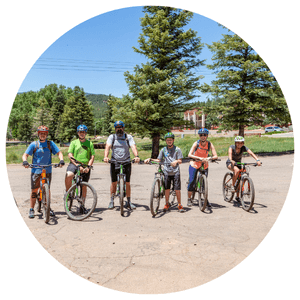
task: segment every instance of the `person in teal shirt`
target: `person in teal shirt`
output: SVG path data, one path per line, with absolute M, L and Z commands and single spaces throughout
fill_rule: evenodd
M 78 161 L 89 166 L 85 168 L 80 167 L 80 172 L 82 176 L 82 181 L 88 182 L 89 180 L 91 171 L 89 167 L 93 165 L 95 154 L 94 145 L 88 140 L 86 140 L 86 136 L 88 128 L 84 125 L 79 125 L 77 128 L 77 133 L 79 138 L 71 142 L 68 151 L 68 156 L 70 159 L 70 163 L 67 169 L 65 181 L 66 191 L 68 191 L 72 184 L 72 180 L 75 175 L 77 169 L 78 163 L 71 159 L 74 158 Z M 83 190 L 83 198 L 86 191 L 86 187 L 83 187 L 82 192 Z

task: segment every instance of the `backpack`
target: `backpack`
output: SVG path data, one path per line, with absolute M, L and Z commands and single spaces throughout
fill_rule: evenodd
M 165 146 L 163 149 L 163 153 L 165 158 L 167 155 L 166 156 L 167 151 L 167 147 Z M 178 158 L 178 151 L 176 146 L 174 146 L 175 148 L 175 153 L 177 156 Z
M 128 147 L 129 148 L 130 148 L 129 141 L 127 135 L 127 133 L 125 133 L 125 139 L 127 143 Z M 111 148 L 112 146 L 112 149 L 116 138 L 116 134 L 113 134 L 113 139 Z
M 35 147 L 33 151 L 32 160 L 33 158 L 33 157 L 38 148 L 40 148 L 39 141 L 35 141 Z M 49 140 L 47 140 L 47 147 L 50 151 L 51 155 L 52 153 L 51 145 Z M 43 148 L 45 148 L 44 146 Z
M 209 152 L 211 147 L 211 142 L 210 141 L 206 141 L 208 142 L 208 148 L 207 152 Z M 199 148 L 201 148 L 199 146 L 200 142 L 200 138 L 197 142 L 197 147 L 195 151 Z

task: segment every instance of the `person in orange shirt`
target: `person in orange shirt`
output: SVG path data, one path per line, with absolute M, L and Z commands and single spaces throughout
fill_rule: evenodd
M 192 197 L 192 193 L 195 189 L 195 185 L 197 177 L 197 174 L 202 164 L 204 165 L 205 175 L 208 176 L 208 160 L 207 160 L 210 149 L 213 156 L 212 158 L 213 160 L 218 158 L 215 148 L 211 142 L 207 140 L 209 132 L 206 128 L 201 128 L 198 132 L 200 139 L 193 144 L 190 150 L 188 157 L 194 159 L 190 161 L 189 172 L 188 196 L 187 206 L 192 206 L 192 202 L 191 197 Z M 211 207 L 211 203 L 207 202 L 208 207 Z

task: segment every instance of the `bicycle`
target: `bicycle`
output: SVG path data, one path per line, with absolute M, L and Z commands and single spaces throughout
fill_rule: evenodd
M 116 192 L 114 196 L 114 198 L 118 197 L 119 198 L 120 208 L 120 213 L 122 217 L 124 214 L 124 199 L 126 196 L 126 174 L 123 173 L 123 166 L 130 163 L 134 163 L 135 162 L 134 158 L 133 160 L 125 162 L 118 162 L 109 160 L 108 163 L 113 163 L 117 165 L 120 165 L 120 172 L 117 176 L 117 185 Z M 128 208 L 131 209 L 129 205 L 128 204 Z
M 72 184 L 68 191 L 67 190 L 64 196 L 64 208 L 67 215 L 71 220 L 77 221 L 81 221 L 89 217 L 94 211 L 96 207 L 97 201 L 97 195 L 96 191 L 92 185 L 82 180 L 82 175 L 80 172 L 80 167 L 92 169 L 94 168 L 78 161 L 74 158 L 71 159 L 78 164 L 76 167 L 76 172 L 74 177 L 72 180 Z
M 156 164 L 158 165 L 158 169 L 156 173 L 155 174 L 154 179 L 151 190 L 150 199 L 150 210 L 153 217 L 157 215 L 160 203 L 160 201 L 165 195 L 165 191 L 164 180 L 165 180 L 163 171 L 162 166 L 164 164 L 157 162 L 151 162 L 148 164 Z M 174 205 L 176 197 L 176 193 L 174 188 L 174 184 L 173 182 L 170 191 L 169 205 L 171 206 Z M 171 202 L 170 200 L 171 197 Z
M 205 171 L 203 163 L 197 172 L 197 176 L 195 184 L 195 189 L 192 193 L 192 195 L 191 199 L 194 204 L 198 204 L 200 211 L 202 211 L 203 212 L 206 208 L 208 201 L 208 187 L 207 178 L 205 174 Z M 208 157 L 206 161 L 210 161 L 214 163 L 217 163 L 217 161 L 221 161 L 221 159 L 212 159 L 212 157 Z M 189 180 L 188 179 L 187 184 L 188 185 L 189 184 Z M 196 200 L 195 198 L 196 195 Z
M 255 196 L 255 192 L 254 185 L 252 180 L 249 176 L 250 169 L 249 165 L 257 166 L 257 163 L 243 163 L 237 162 L 236 165 L 240 165 L 242 167 L 239 171 L 237 179 L 233 188 L 232 182 L 233 172 L 227 172 L 224 177 L 223 182 L 223 197 L 226 202 L 231 202 L 233 198 L 235 193 L 240 192 L 240 197 L 242 206 L 245 211 L 249 212 L 252 208 L 254 204 Z
M 46 168 L 52 166 L 56 168 L 60 166 L 60 164 L 50 164 L 46 165 L 34 164 L 29 164 L 30 169 L 31 168 L 42 169 L 42 171 L 40 179 L 40 186 L 37 194 L 39 195 L 37 205 L 38 203 L 38 207 L 37 211 L 41 213 L 41 209 L 43 209 L 43 218 L 46 224 L 47 223 L 48 223 L 50 219 L 50 201 L 51 203 L 50 196 L 50 187 L 48 178 L 46 176 Z

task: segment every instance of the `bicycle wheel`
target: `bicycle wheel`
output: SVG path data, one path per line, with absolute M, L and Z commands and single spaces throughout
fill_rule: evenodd
M 251 178 L 247 176 L 246 176 L 242 178 L 241 187 L 240 191 L 241 199 L 242 206 L 245 211 L 250 211 L 254 204 L 255 194 L 254 185 Z
M 120 207 L 120 211 L 122 217 L 124 213 L 124 178 L 122 177 L 120 177 L 119 188 L 119 195 Z
M 155 178 L 152 186 L 150 198 L 150 209 L 152 216 L 155 216 L 158 212 L 159 207 L 160 203 L 161 196 L 160 189 L 160 180 L 159 178 Z
M 201 175 L 199 178 L 199 182 L 197 183 L 198 187 L 197 189 L 198 195 L 198 201 L 199 209 L 202 211 L 204 211 L 207 205 L 208 191 L 207 179 L 205 175 Z
M 223 187 L 222 185 L 223 192 L 223 196 L 225 201 L 227 202 L 231 202 L 234 196 L 234 193 L 232 193 L 232 178 L 233 174 L 231 172 L 227 172 L 224 177 L 223 182 Z
M 48 223 L 50 219 L 50 194 L 49 187 L 47 183 L 45 183 L 42 190 L 42 202 L 43 212 L 43 216 L 45 223 Z
M 64 197 L 64 205 L 65 211 L 69 218 L 75 221 L 79 221 L 83 220 L 87 218 L 92 214 L 95 209 L 97 202 L 97 194 L 95 190 L 89 183 L 85 182 L 80 182 L 79 185 L 73 184 L 70 188 L 66 193 Z

